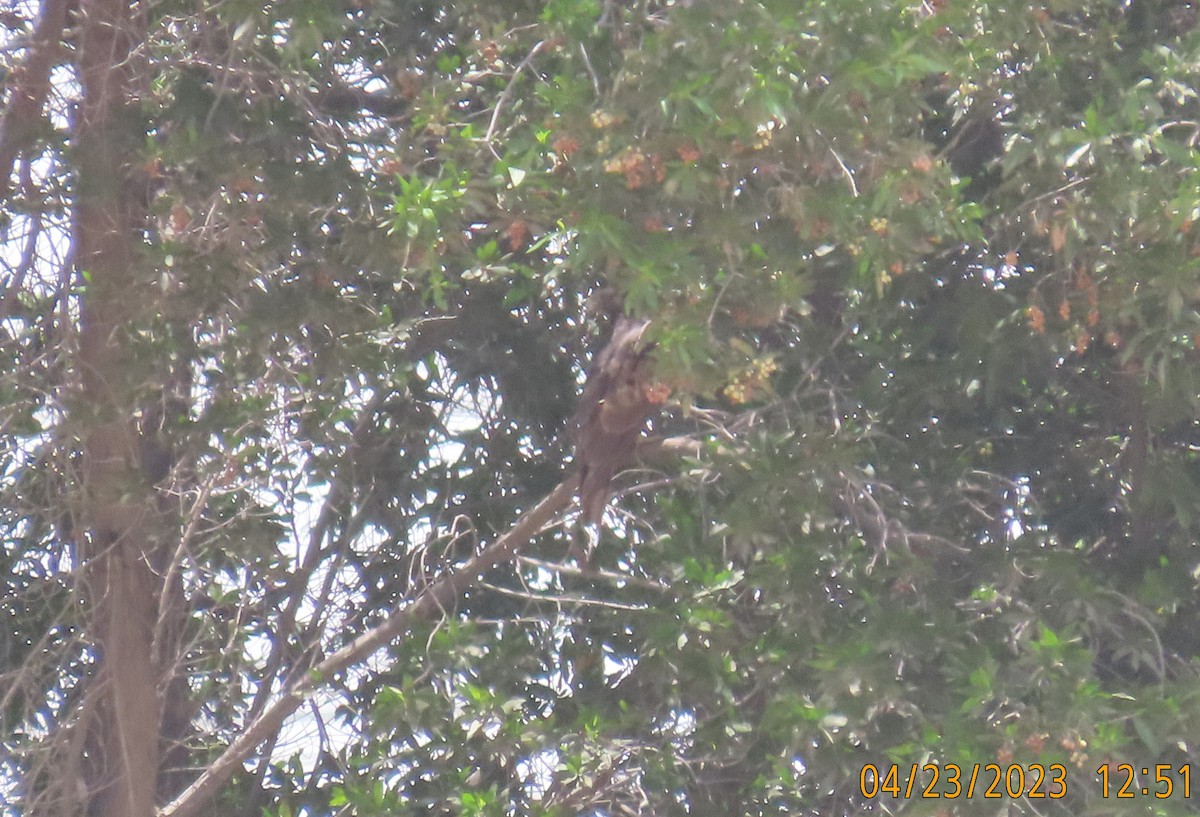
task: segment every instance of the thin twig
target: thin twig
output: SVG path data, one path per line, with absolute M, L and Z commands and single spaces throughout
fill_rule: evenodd
M 520 556 L 517 560 L 519 564 L 525 565 L 547 571 L 593 580 L 602 580 L 618 585 L 622 584 L 634 586 L 659 592 L 667 592 L 671 590 L 670 586 L 661 582 L 598 568 L 585 568 L 561 562 L 551 562 L 527 556 Z
M 588 54 L 583 44 L 582 42 L 579 45 L 580 50 L 586 70 L 592 82 L 596 96 L 599 98 L 601 94 L 601 89 L 598 77 L 592 65 Z
M 857 198 L 860 194 L 853 176 L 852 172 L 848 167 L 834 148 L 831 142 L 822 134 L 820 130 L 814 130 L 817 134 L 826 144 L 831 154 L 843 172 L 847 179 L 853 196 Z
M 484 143 L 495 152 L 491 145 L 502 109 L 511 97 L 518 77 L 524 68 L 528 66 L 545 45 L 545 40 L 538 41 L 523 60 L 517 65 L 509 82 L 498 99 L 487 129 L 483 138 Z
M 156 658 L 161 663 L 165 657 L 161 653 L 168 614 L 168 608 L 175 597 L 167 590 L 174 585 L 177 577 L 182 570 L 183 561 L 194 539 L 199 522 L 208 504 L 209 499 L 220 478 L 220 473 L 205 481 L 188 514 L 186 526 L 163 578 L 164 591 L 160 595 L 152 647 L 157 654 Z
M 547 602 L 575 606 L 586 606 L 634 612 L 641 612 L 649 609 L 649 605 L 642 604 L 638 605 L 594 599 L 578 596 L 544 594 L 523 592 L 481 581 L 478 586 L 505 596 L 518 598 L 533 602 Z

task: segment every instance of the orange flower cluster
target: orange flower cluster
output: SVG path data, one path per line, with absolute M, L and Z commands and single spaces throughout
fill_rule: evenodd
M 777 304 L 774 308 L 766 307 L 750 308 L 736 307 L 731 310 L 730 315 L 738 326 L 754 328 L 766 328 L 775 324 L 780 317 L 781 311 Z
M 671 387 L 661 382 L 657 382 L 643 387 L 643 395 L 647 401 L 655 405 L 662 405 L 666 403 L 671 394 Z
M 910 166 L 915 170 L 922 173 L 928 173 L 933 169 L 934 165 L 933 159 L 927 154 L 922 153 L 913 158 Z
M 1078 305 L 1078 296 L 1068 293 L 1059 303 L 1056 311 L 1059 319 L 1066 324 L 1065 336 L 1070 339 L 1072 351 L 1082 355 L 1100 335 L 1097 330 L 1101 317 L 1099 306 L 1099 289 L 1086 268 L 1081 265 L 1076 267 L 1071 286 L 1075 293 L 1082 293 L 1087 305 L 1086 320 L 1073 319 L 1073 304 Z M 1030 305 L 1024 310 L 1030 330 L 1038 334 L 1044 334 L 1046 330 L 1046 314 L 1039 305 Z M 1103 341 L 1112 348 L 1120 348 L 1121 337 L 1114 329 L 1103 333 Z M 1015 268 L 1016 254 L 1010 252 L 1005 260 L 1006 265 Z
M 575 138 L 568 136 L 561 136 L 552 143 L 552 148 L 558 156 L 565 159 L 570 157 L 580 149 L 580 143 Z
M 626 181 L 626 187 L 631 190 L 639 189 L 651 181 L 661 183 L 665 177 L 665 170 L 659 157 L 654 154 L 647 154 L 635 148 L 628 148 L 604 163 L 604 171 L 608 173 L 624 174 Z
M 505 231 L 506 241 L 510 250 L 516 252 L 526 245 L 531 236 L 530 229 L 527 223 L 522 220 L 515 220 L 509 225 Z
M 1084 292 L 1088 305 L 1087 325 L 1094 328 L 1100 321 L 1098 287 L 1085 268 L 1081 267 L 1077 269 L 1075 285 L 1077 290 Z
M 1043 310 L 1034 304 L 1026 308 L 1026 315 L 1029 326 L 1031 330 L 1038 334 L 1043 334 L 1045 330 L 1046 319 Z

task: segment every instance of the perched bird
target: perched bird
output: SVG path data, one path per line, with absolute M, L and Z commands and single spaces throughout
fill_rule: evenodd
M 610 339 L 595 359 L 575 415 L 576 444 L 575 459 L 579 467 L 579 497 L 583 521 L 588 524 L 598 524 L 611 495 L 611 482 L 618 471 L 630 463 L 638 440 L 647 422 L 665 401 L 665 396 L 652 380 L 652 345 L 644 344 L 642 338 L 650 320 L 621 314 L 615 319 Z

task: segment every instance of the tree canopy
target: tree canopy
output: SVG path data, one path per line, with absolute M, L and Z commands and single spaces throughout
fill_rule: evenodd
M 141 817 L 446 814 L 519 815 L 1196 814 L 1200 752 L 1200 32 L 1195 4 L 1181 0 L 973 2 L 966 0 L 562 0 L 440 3 L 417 0 L 26 0 L 0 13 L 0 668 L 0 814 Z M 636 346 L 625 393 L 584 389 L 613 333 Z M 627 399 L 640 437 L 584 437 L 576 409 Z M 612 501 L 580 515 L 579 453 L 612 458 Z

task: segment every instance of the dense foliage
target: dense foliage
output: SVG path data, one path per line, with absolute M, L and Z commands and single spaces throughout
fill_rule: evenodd
M 0 814 L 168 815 L 621 814 L 1194 814 L 1200 785 L 1200 458 L 1200 19 L 1183 0 L 1018 2 L 808 0 L 316 1 L 43 0 L 0 13 L 5 31 L 0 319 Z M 616 304 L 649 322 L 659 414 L 640 462 L 622 475 L 600 531 L 586 529 L 571 506 L 573 407 Z M 964 794 L 973 763 L 1025 772 L 996 798 Z M 928 765 L 963 768 L 962 795 L 922 799 Z M 900 775 L 877 787 L 866 766 Z

